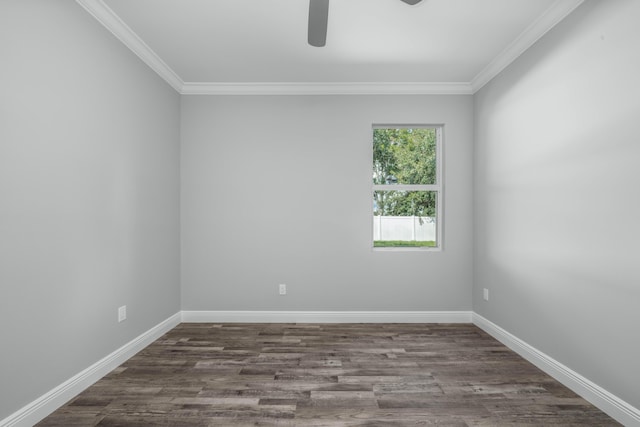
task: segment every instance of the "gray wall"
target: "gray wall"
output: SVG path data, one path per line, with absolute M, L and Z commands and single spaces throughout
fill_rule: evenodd
M 640 147 L 634 125 L 640 115 L 640 54 L 639 3 L 632 0 L 588 1 L 475 96 L 182 97 L 182 114 L 178 95 L 73 1 L 10 0 L 0 3 L 0 224 L 0 420 L 180 310 L 468 310 L 472 309 L 639 408 L 636 329 L 640 321 L 640 270 L 637 266 L 640 208 L 638 193 Z M 443 252 L 372 252 L 371 247 L 371 123 L 445 123 L 445 236 Z M 118 325 L 115 310 L 126 303 L 129 319 Z M 288 283 L 289 295 L 277 296 L 277 283 Z M 484 287 L 491 289 L 489 303 L 480 298 Z M 473 254 L 472 221 L 475 217 L 475 258 Z M 260 219 L 254 230 L 245 228 Z
M 139 335 L 179 311 L 179 96 L 74 1 L 29 0 L 2 0 L 0 9 L 0 176 L 0 420 L 8 416 Z M 117 324 L 117 307 L 127 304 L 128 320 Z
M 187 310 L 470 310 L 472 271 L 472 98 L 468 96 L 244 96 L 232 97 L 184 96 L 182 102 L 181 214 L 182 218 L 182 309 Z M 445 196 L 444 251 L 426 253 L 404 252 L 373 252 L 371 248 L 371 127 L 373 123 L 443 123 L 445 127 Z M 288 284 L 288 296 L 278 296 L 277 283 Z
M 476 232 L 474 310 L 518 337 L 635 406 L 640 407 L 638 356 L 640 352 L 638 329 L 640 322 L 640 229 L 639 168 L 640 68 L 640 2 L 633 0 L 588 1 L 475 96 L 476 150 L 475 168 Z M 482 301 L 482 288 L 490 289 L 490 301 Z

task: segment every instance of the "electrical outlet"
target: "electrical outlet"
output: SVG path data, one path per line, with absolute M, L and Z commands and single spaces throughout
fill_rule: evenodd
M 279 294 L 282 295 L 286 295 L 287 291 L 286 286 L 286 284 L 279 284 Z
M 483 291 L 483 298 L 485 301 L 489 301 L 489 290 L 486 288 L 484 288 Z
M 127 316 L 126 313 L 126 305 L 118 308 L 118 322 L 121 322 L 125 320 Z

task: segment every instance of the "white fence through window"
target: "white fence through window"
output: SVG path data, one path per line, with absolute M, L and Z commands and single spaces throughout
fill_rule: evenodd
M 436 218 L 428 217 L 404 216 L 374 216 L 373 227 L 373 231 L 374 241 L 384 240 L 385 241 L 393 240 L 408 241 L 436 241 Z

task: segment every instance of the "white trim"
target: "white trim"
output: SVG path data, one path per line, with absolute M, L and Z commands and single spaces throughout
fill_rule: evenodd
M 80 5 L 106 28 L 153 70 L 178 92 L 180 92 L 184 83 L 178 75 L 114 12 L 101 0 L 75 0 Z
M 435 192 L 441 190 L 441 186 L 437 184 L 373 184 L 373 191 L 430 191 Z
M 408 82 L 309 82 L 302 83 L 288 82 L 277 83 L 271 82 L 249 82 L 245 83 L 233 82 L 226 83 L 200 82 L 186 82 L 182 87 L 181 94 L 188 95 L 431 95 L 435 94 L 442 95 L 469 95 L 473 94 L 471 84 L 462 82 L 442 83 Z
M 474 94 L 520 56 L 536 42 L 578 7 L 585 0 L 556 0 L 556 2 L 528 27 L 481 71 L 474 77 L 470 83 Z
M 414 247 L 408 246 L 405 247 L 401 246 L 394 247 L 390 246 L 388 247 L 380 246 L 378 247 L 373 247 L 371 248 L 373 252 L 442 252 L 442 248 L 439 246 L 418 246 Z
M 372 184 L 372 192 L 379 191 L 428 191 L 436 193 L 436 246 L 430 247 L 374 247 L 374 232 L 372 225 L 371 230 L 372 252 L 439 252 L 443 251 L 444 195 L 443 170 L 445 162 L 444 159 L 444 124 L 388 124 L 376 123 L 372 125 L 371 146 L 370 155 L 373 160 L 373 143 L 375 130 L 380 129 L 414 128 L 435 129 L 436 133 L 436 184 L 423 185 L 419 184 Z M 371 221 L 373 225 L 375 220 L 375 216 L 372 211 Z
M 444 224 L 445 212 L 444 203 L 445 185 L 444 181 L 445 157 L 445 136 L 444 134 L 445 124 L 443 124 L 437 128 L 436 160 L 437 162 L 437 184 L 440 188 L 438 192 L 436 201 L 437 205 L 436 232 L 436 241 L 437 247 L 440 251 L 444 251 Z
M 179 93 L 185 95 L 470 95 L 474 94 L 581 4 L 584 0 L 558 0 L 483 69 L 469 82 L 276 82 L 184 82 L 176 72 L 172 69 L 111 9 L 101 0 L 77 0 L 75 1 L 103 25 Z
M 471 323 L 472 311 L 182 311 L 182 322 L 217 323 Z
M 640 426 L 640 410 L 621 399 L 559 362 L 542 352 L 480 315 L 473 312 L 473 323 L 552 377 L 557 380 L 625 426 Z
M 126 344 L 66 381 L 14 413 L 0 422 L 0 427 L 13 427 L 32 426 L 47 416 L 121 364 L 180 323 L 181 315 L 177 313 Z
M 35 424 L 167 332 L 182 322 L 213 322 L 314 323 L 473 323 L 533 364 L 621 423 L 626 426 L 640 426 L 640 410 L 636 408 L 547 355 L 531 346 L 477 313 L 469 311 L 356 311 L 352 312 L 338 311 L 182 311 L 170 317 L 81 372 L 1 421 L 0 427 L 27 427 Z

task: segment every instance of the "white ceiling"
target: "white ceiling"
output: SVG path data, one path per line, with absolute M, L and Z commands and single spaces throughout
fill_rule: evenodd
M 477 90 L 580 4 L 582 0 L 425 0 L 412 7 L 399 0 L 330 0 L 327 46 L 320 48 L 307 45 L 308 0 L 76 0 L 82 5 L 180 92 L 187 93 L 230 93 L 236 91 L 263 91 L 310 90 L 346 92 L 371 92 L 472 93 Z

